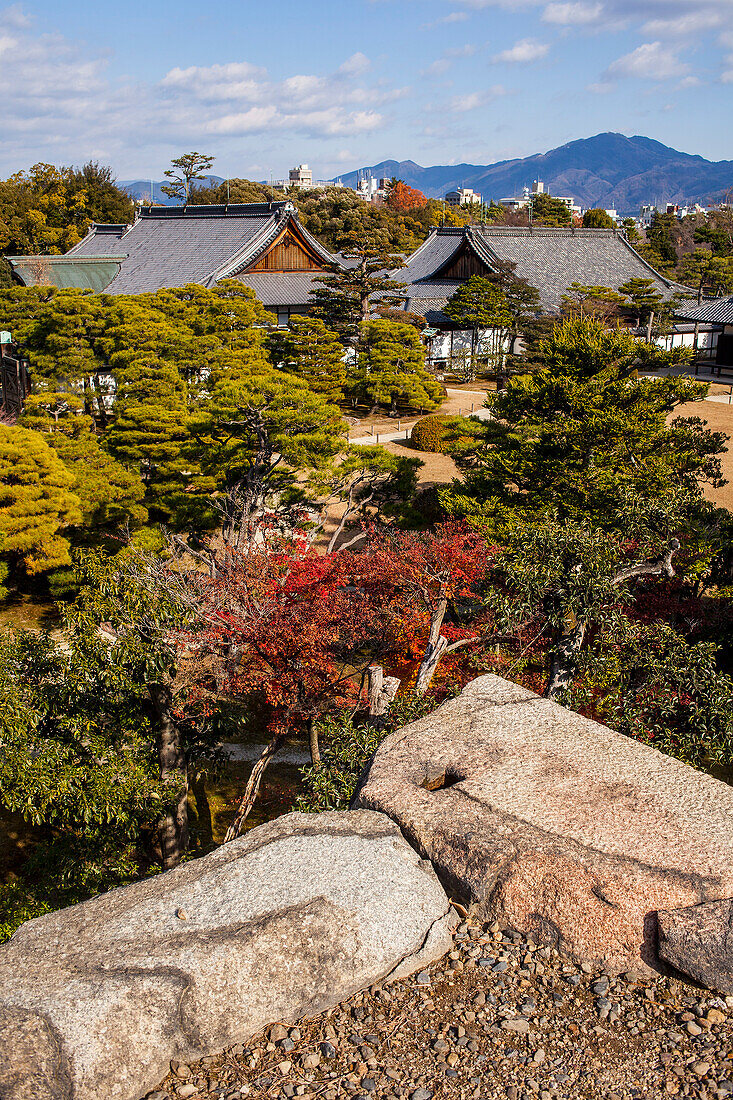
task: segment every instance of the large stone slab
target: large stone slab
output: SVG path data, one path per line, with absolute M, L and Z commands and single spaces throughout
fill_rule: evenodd
M 379 813 L 288 814 L 199 859 L 156 877 L 24 924 L 0 952 L 0 1097 L 4 1100 L 136 1100 L 164 1077 L 171 1059 L 192 1060 L 242 1041 L 268 1023 L 318 1013 L 368 985 L 406 975 L 449 949 L 455 918 L 432 868 L 404 841 L 395 825 Z
M 733 900 L 710 902 L 683 909 L 658 912 L 659 957 L 681 972 L 710 988 L 729 995 L 733 994 Z
M 656 912 L 733 896 L 733 789 L 656 751 L 490 674 L 473 681 L 458 698 L 385 739 L 367 768 L 353 805 L 386 812 L 423 854 L 431 860 L 448 891 L 481 914 L 543 939 L 551 938 L 580 960 L 602 961 L 619 971 L 656 966 Z

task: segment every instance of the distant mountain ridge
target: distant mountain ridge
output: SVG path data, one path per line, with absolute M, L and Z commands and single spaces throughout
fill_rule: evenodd
M 584 207 L 616 208 L 620 213 L 637 213 L 643 203 L 708 203 L 719 199 L 726 190 L 733 187 L 733 161 L 711 162 L 698 155 L 686 154 L 647 137 L 607 132 L 585 139 L 576 140 L 542 154 L 485 165 L 467 164 L 423 167 L 412 161 L 387 160 L 339 176 L 345 185 L 355 187 L 361 173 L 378 177 L 397 177 L 431 197 L 437 198 L 460 186 L 473 188 L 488 201 L 516 195 L 539 178 L 553 195 L 571 195 Z
M 175 206 L 179 204 L 177 199 L 165 195 L 162 190 L 163 185 L 170 185 L 170 180 L 163 180 L 159 181 L 139 179 L 135 180 L 126 180 L 118 181 L 118 186 L 128 194 L 134 200 L 146 202 L 150 202 L 152 186 L 152 202 L 168 206 Z M 197 184 L 201 186 L 216 186 L 225 180 L 221 177 L 209 175 Z

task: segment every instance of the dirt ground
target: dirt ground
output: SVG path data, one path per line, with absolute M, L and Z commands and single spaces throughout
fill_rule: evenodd
M 708 401 L 703 402 L 694 402 L 679 406 L 672 419 L 676 416 L 693 416 L 702 418 L 711 430 L 725 432 L 732 441 L 728 444 L 728 451 L 721 456 L 722 473 L 728 483 L 718 489 L 705 487 L 705 496 L 717 505 L 733 512 L 733 405 Z M 711 393 L 730 393 L 731 386 L 716 386 L 711 386 Z
M 389 442 L 383 445 L 388 452 L 403 457 L 418 457 L 424 465 L 418 472 L 418 484 L 424 486 L 448 483 L 461 475 L 453 460 L 447 455 L 419 451 L 409 446 L 403 446 L 395 442 Z
M 496 389 L 495 383 L 477 380 L 469 384 L 456 384 L 449 381 L 445 384 L 449 394 L 436 412 L 451 415 L 463 414 L 468 415 L 475 409 L 483 407 L 486 392 Z M 353 422 L 349 433 L 352 438 L 362 437 L 371 430 L 375 433 L 390 433 L 410 427 L 420 418 L 420 414 L 411 413 L 399 418 L 390 418 L 382 412 L 373 415 L 364 408 L 356 408 L 345 413 Z

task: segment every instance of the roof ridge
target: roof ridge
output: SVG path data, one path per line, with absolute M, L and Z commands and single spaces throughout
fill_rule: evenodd
M 150 206 L 139 208 L 139 217 L 147 219 L 164 219 L 210 217 L 261 217 L 267 215 L 281 213 L 290 213 L 296 210 L 290 199 L 272 202 L 229 204 L 192 204 L 176 207 Z

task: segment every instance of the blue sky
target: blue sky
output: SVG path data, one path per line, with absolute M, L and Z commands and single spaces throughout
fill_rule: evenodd
M 119 178 L 160 176 L 172 157 L 192 148 L 216 156 L 215 173 L 265 179 L 305 160 L 323 178 L 387 158 L 412 159 L 424 165 L 465 161 L 481 164 L 526 155 L 605 130 L 644 135 L 710 159 L 733 159 L 733 0 L 323 0 L 229 1 L 173 0 L 30 0 L 4 7 L 0 4 L 0 173 L 5 175 L 39 161 L 79 164 L 90 158 L 111 164 Z

